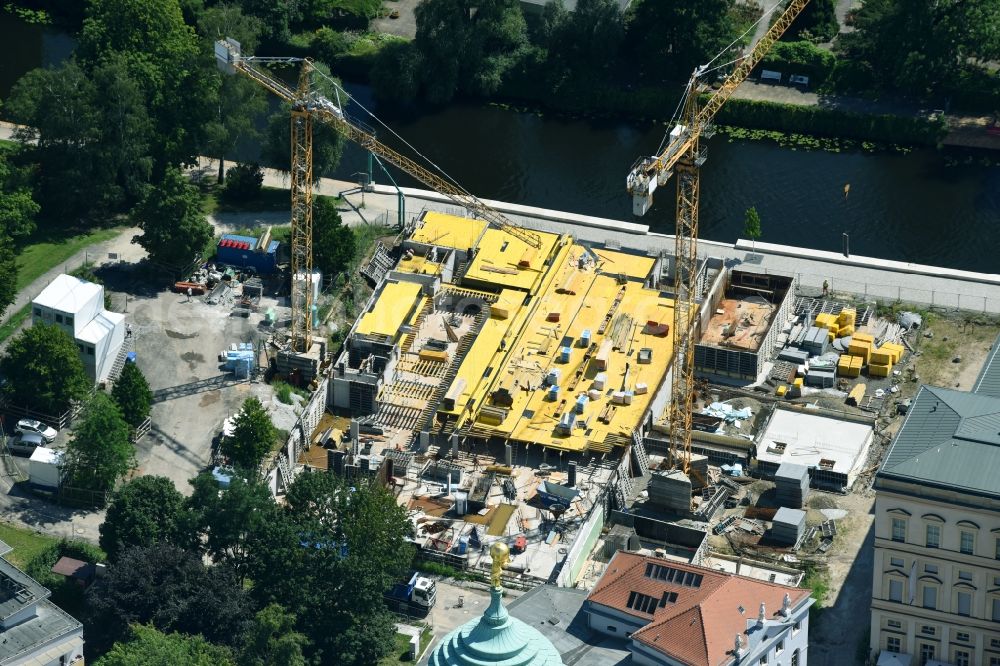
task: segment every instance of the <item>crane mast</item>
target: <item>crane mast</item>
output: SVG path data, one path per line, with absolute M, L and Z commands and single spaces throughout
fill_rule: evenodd
M 317 71 L 309 58 L 243 56 L 238 41 L 229 38 L 215 42 L 215 52 L 218 66 L 226 73 L 241 73 L 291 105 L 291 178 L 292 320 L 291 339 L 292 349 L 297 352 L 308 352 L 311 339 L 312 309 L 312 193 L 313 181 L 312 158 L 312 130 L 314 120 L 330 125 L 346 138 L 378 157 L 411 175 L 426 186 L 533 248 L 541 248 L 541 240 L 538 235 L 520 227 L 451 180 L 428 169 L 390 148 L 376 139 L 371 129 L 345 114 L 344 107 L 348 97 L 339 87 L 335 87 L 333 101 L 312 86 L 312 74 Z M 299 64 L 301 68 L 297 86 L 292 86 L 275 76 L 262 66 L 271 64 Z
M 706 67 L 697 67 L 686 87 L 683 108 L 679 123 L 669 133 L 665 146 L 658 155 L 639 159 L 627 176 L 627 189 L 633 197 L 633 214 L 644 215 L 652 205 L 654 192 L 676 172 L 677 178 L 674 290 L 675 298 L 673 333 L 674 360 L 671 385 L 671 399 L 667 414 L 670 440 L 668 463 L 690 475 L 693 396 L 695 391 L 694 362 L 695 332 L 692 325 L 697 311 L 698 267 L 697 247 L 699 216 L 700 167 L 706 158 L 700 149 L 700 138 L 704 133 L 707 138 L 712 119 L 805 7 L 810 0 L 791 0 L 783 13 L 751 51 L 743 58 L 702 108 L 699 104 L 699 95 L 703 89 L 701 79 L 707 71 Z

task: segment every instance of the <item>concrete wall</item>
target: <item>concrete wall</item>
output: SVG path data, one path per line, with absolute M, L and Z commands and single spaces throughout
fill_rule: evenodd
M 648 622 L 610 607 L 588 601 L 584 605 L 584 610 L 587 614 L 588 627 L 594 631 L 605 635 L 625 639 L 633 632 L 645 626 Z
M 590 515 L 578 531 L 575 539 L 566 557 L 556 583 L 560 587 L 573 587 L 577 578 L 602 531 L 605 523 L 604 507 L 597 503 L 592 510 Z

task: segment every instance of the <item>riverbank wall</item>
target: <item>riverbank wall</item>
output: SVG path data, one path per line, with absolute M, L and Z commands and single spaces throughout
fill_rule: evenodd
M 723 258 L 727 267 L 791 277 L 799 294 L 819 296 L 827 282 L 834 293 L 883 304 L 947 310 L 960 310 L 996 315 L 1000 314 L 1000 275 L 957 270 L 941 267 L 769 243 L 738 239 L 734 242 L 699 240 L 699 255 Z M 674 235 L 653 232 L 647 225 L 632 221 L 616 220 L 485 199 L 487 204 L 503 213 L 514 222 L 529 228 L 558 233 L 569 233 L 581 240 L 593 243 L 644 250 L 649 254 L 674 253 Z M 408 213 L 411 217 L 424 209 L 463 214 L 455 204 L 440 194 L 417 188 L 402 188 Z M 385 211 L 388 219 L 394 219 L 397 212 L 397 191 L 394 187 L 376 184 L 366 196 L 366 211 Z M 323 193 L 336 193 L 348 189 L 357 192 L 351 183 L 342 183 L 342 189 L 324 188 Z

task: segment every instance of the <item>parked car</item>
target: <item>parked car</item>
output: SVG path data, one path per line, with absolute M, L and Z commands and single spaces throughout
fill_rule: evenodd
M 50 443 L 54 441 L 58 433 L 58 431 L 36 420 L 30 419 L 22 419 L 18 421 L 15 432 L 20 433 L 31 433 L 40 435 L 46 442 Z
M 44 446 L 46 442 L 42 435 L 32 432 L 19 432 L 8 441 L 8 448 L 11 453 L 31 455 L 37 447 Z

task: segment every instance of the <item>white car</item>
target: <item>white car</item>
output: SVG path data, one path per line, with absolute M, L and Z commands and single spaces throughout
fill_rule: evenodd
M 44 438 L 46 442 L 50 443 L 54 441 L 58 433 L 58 431 L 36 420 L 30 419 L 22 419 L 17 422 L 16 433 L 30 433 L 37 434 Z

